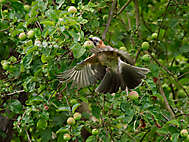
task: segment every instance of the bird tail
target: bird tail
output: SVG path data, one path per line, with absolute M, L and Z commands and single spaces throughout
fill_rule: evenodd
M 118 63 L 119 65 L 118 66 L 122 81 L 122 83 L 126 84 L 121 86 L 126 86 L 130 89 L 134 89 L 135 88 L 141 84 L 142 80 L 143 79 L 145 78 L 147 73 L 151 71 L 150 70 L 146 68 L 137 67 L 126 63 L 124 62 L 120 59 L 119 58 L 119 63 Z
M 109 93 L 107 92 L 111 93 L 114 93 L 118 91 L 119 90 L 120 82 L 121 84 L 120 80 L 119 75 L 111 70 L 112 69 L 107 69 L 106 73 L 103 79 L 99 85 L 96 89 L 95 91 L 101 93 Z

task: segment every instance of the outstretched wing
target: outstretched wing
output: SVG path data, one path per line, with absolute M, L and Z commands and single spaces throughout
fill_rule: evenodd
M 99 63 L 101 62 L 98 62 L 98 59 L 94 53 L 93 55 L 85 59 L 85 60 L 78 64 L 74 67 L 73 68 L 68 70 L 57 76 L 59 79 L 65 82 L 71 82 L 72 80 L 72 87 L 75 86 L 79 87 L 77 88 L 82 88 L 88 86 L 92 84 L 94 84 L 99 80 L 103 79 L 104 76 L 106 71 L 106 68 Z

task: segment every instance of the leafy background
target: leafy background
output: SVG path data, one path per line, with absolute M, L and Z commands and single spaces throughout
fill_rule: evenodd
M 122 142 L 131 141 L 172 141 L 177 142 L 189 140 L 189 136 L 183 137 L 179 134 L 182 129 L 189 129 L 189 58 L 189 4 L 184 0 L 103 0 L 37 0 L 33 1 L 29 0 L 0 0 L 0 58 L 1 62 L 0 73 L 0 141 L 22 142 L 25 141 L 41 141 L 45 142 L 50 141 L 65 141 L 63 137 L 66 132 L 71 135 L 71 141 L 108 141 L 118 141 Z M 95 36 L 102 37 L 107 45 L 110 45 L 115 48 L 125 47 L 126 49 L 136 61 L 136 65 L 149 68 L 151 71 L 140 87 L 135 90 L 139 95 L 139 99 L 133 100 L 128 98 L 125 92 L 118 92 L 114 94 L 96 94 L 94 91 L 97 86 L 92 86 L 78 90 L 76 89 L 70 89 L 70 84 L 62 84 L 57 80 L 56 75 L 72 67 L 91 54 L 88 51 L 89 47 L 82 45 L 87 41 L 89 36 Z M 76 121 L 75 125 L 71 126 L 66 123 L 67 118 L 72 116 L 77 111 L 82 112 L 82 119 Z M 18 35 L 24 32 L 26 35 L 29 30 L 34 30 L 34 37 L 21 40 Z M 148 41 L 151 47 L 147 50 L 143 50 L 141 45 L 144 41 Z M 74 6 L 78 9 L 76 13 L 67 12 L 70 6 Z M 100 132 L 96 135 L 91 135 L 91 131 L 95 128 Z M 152 36 L 153 33 L 157 33 L 157 38 Z

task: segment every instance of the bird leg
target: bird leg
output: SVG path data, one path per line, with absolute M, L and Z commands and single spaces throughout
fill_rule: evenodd
M 125 92 L 126 90 L 126 94 L 128 97 L 128 87 L 126 85 Z

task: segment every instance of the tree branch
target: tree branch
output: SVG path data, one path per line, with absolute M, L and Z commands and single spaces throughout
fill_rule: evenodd
M 172 77 L 175 81 L 184 91 L 189 98 L 189 93 L 187 91 L 178 80 L 176 76 L 175 78 L 175 75 L 171 72 L 164 66 L 153 56 L 152 57 L 151 53 L 148 52 L 148 53 L 155 62 L 161 67 L 162 67 L 162 69 L 166 71 L 168 74 L 168 75 L 172 76 Z
M 111 8 L 109 12 L 107 23 L 104 31 L 102 35 L 102 40 L 105 40 L 106 36 L 107 31 L 108 33 L 109 26 L 110 26 L 113 14 L 113 9 L 114 11 L 117 1 L 118 0 L 113 0 Z
M 165 105 L 167 109 L 170 113 L 173 119 L 174 117 L 175 119 L 175 115 L 169 104 L 164 92 L 159 78 L 158 78 L 157 82 L 159 87 L 160 94 L 161 94 L 164 100 Z
M 140 22 L 139 13 L 139 9 L 138 0 L 134 0 L 135 5 L 135 9 L 136 23 L 136 30 L 137 28 L 139 38 L 141 38 L 141 34 L 139 28 Z
M 121 8 L 115 16 L 114 14 L 114 18 L 123 12 L 124 10 L 129 4 L 132 0 L 128 0 Z

